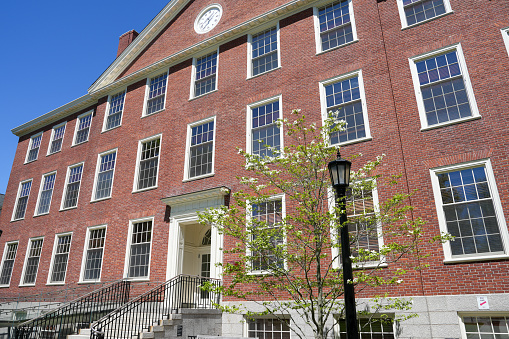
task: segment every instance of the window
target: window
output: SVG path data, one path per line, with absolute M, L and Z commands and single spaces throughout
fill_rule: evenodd
M 218 52 L 216 51 L 200 58 L 193 59 L 193 66 L 194 70 L 193 78 L 192 93 L 191 97 L 197 97 L 203 95 L 212 91 L 216 90 L 217 86 L 217 66 Z
M 273 27 L 253 35 L 248 35 L 249 47 L 248 54 L 249 52 L 249 59 L 248 64 L 252 64 L 248 73 L 248 77 L 255 76 L 279 67 L 279 24 Z
M 261 318 L 257 319 L 249 319 L 247 322 L 247 337 L 254 338 L 262 338 L 285 339 L 290 339 L 290 331 L 289 324 L 290 320 L 288 319 L 281 320 L 273 318 Z
M 357 40 L 353 10 L 352 0 L 344 0 L 342 1 L 335 1 L 323 7 L 318 8 L 314 7 L 314 14 L 316 43 L 317 53 L 323 52 L 346 44 Z
M 450 233 L 455 238 L 444 245 L 444 249 L 446 260 L 464 260 L 472 257 L 478 260 L 483 257 L 489 258 L 507 254 L 503 244 L 507 241 L 507 227 L 503 215 L 490 161 L 486 160 L 432 170 L 431 169 L 432 180 L 438 217 L 441 231 Z
M 26 259 L 23 271 L 22 285 L 31 285 L 35 284 L 43 243 L 43 238 L 38 238 L 36 239 L 29 239 L 29 245 L 27 251 Z
M 99 154 L 97 164 L 95 181 L 94 186 L 94 192 L 92 200 L 98 200 L 105 199 L 111 197 L 114 175 L 116 159 L 117 151 L 116 149 L 114 150 Z
M 248 106 L 248 135 L 250 136 L 247 142 L 247 149 L 251 154 L 255 154 L 261 157 L 271 157 L 278 156 L 282 146 L 282 135 L 280 127 L 277 124 L 277 119 L 281 118 L 281 97 L 280 97 L 270 99 Z
M 284 216 L 284 196 L 275 197 L 269 201 L 251 205 L 251 219 L 249 224 L 251 240 L 251 248 L 248 249 L 250 253 L 252 265 L 252 271 L 265 273 L 270 271 L 276 267 L 282 267 L 284 264 L 283 258 L 279 256 L 280 251 L 278 247 L 284 244 L 284 235 L 280 226 Z M 257 238 L 260 238 L 260 246 L 263 248 L 258 248 Z M 269 239 L 268 244 L 264 240 Z
M 320 83 L 322 108 L 322 118 L 330 117 L 336 120 L 344 120 L 346 123 L 345 130 L 341 131 L 336 131 L 330 134 L 330 145 L 347 144 L 371 139 L 368 120 L 367 110 L 362 77 L 362 73 L 360 70 L 348 74 L 325 81 Z
M 64 283 L 65 279 L 71 243 L 72 234 L 62 234 L 56 236 L 55 241 L 53 252 L 52 265 L 51 272 L 48 283 Z
M 393 324 L 393 320 L 389 318 L 385 318 L 384 320 L 378 319 L 376 318 L 366 319 L 360 318 L 362 319 L 358 319 L 359 328 L 358 329 L 360 337 L 367 338 L 394 339 L 395 337 Z M 337 330 L 336 333 L 340 335 L 336 338 L 342 339 L 347 339 L 346 325 L 346 321 L 343 319 L 338 319 L 336 326 Z
M 65 209 L 72 208 L 77 206 L 83 169 L 84 164 L 80 163 L 69 167 L 67 173 L 66 184 L 64 190 L 63 199 L 61 209 Z
M 32 183 L 32 179 L 25 181 L 20 183 L 18 191 L 18 195 L 14 209 L 12 220 L 17 220 L 24 219 L 31 188 Z
M 184 179 L 190 179 L 212 174 L 214 166 L 214 156 L 215 122 L 215 116 L 214 118 L 188 125 L 188 134 L 186 158 L 186 166 Z
M 17 252 L 18 242 L 10 242 L 5 245 L 1 268 L 0 272 L 0 286 L 6 286 L 10 285 L 11 276 Z
M 82 281 L 100 281 L 103 256 L 103 252 L 105 243 L 106 227 L 102 226 L 102 227 L 89 228 L 88 230 L 87 237 L 85 243 L 85 251 L 83 261 L 82 277 Z
M 158 179 L 158 174 L 160 151 L 161 135 L 157 135 L 140 141 L 138 151 L 138 165 L 136 169 L 135 180 L 135 191 L 153 188 L 157 187 Z
M 398 7 L 403 27 L 411 26 L 418 23 L 428 21 L 434 18 L 450 12 L 452 11 L 449 4 L 449 0 L 398 0 Z
M 50 146 L 48 149 L 48 155 L 59 152 L 61 149 L 64 136 L 65 133 L 66 123 L 64 123 L 53 127 L 51 139 Z
M 26 158 L 25 163 L 31 162 L 37 160 L 41 142 L 42 138 L 42 133 L 36 135 L 31 137 Z
M 460 44 L 418 57 L 411 59 L 410 60 L 414 84 L 421 120 L 422 128 L 427 128 L 451 124 L 463 120 L 479 117 L 476 104 Z
M 506 48 L 509 54 L 509 28 L 504 28 L 506 29 L 502 29 L 501 31 Z
M 485 314 L 479 317 L 473 316 L 467 316 L 462 318 L 464 327 L 463 329 L 464 331 L 463 338 L 499 338 L 503 339 L 505 338 L 509 338 L 509 316 L 505 316 L 501 315 L 493 316 Z
M 36 215 L 40 215 L 49 213 L 55 181 L 56 175 L 56 171 L 48 174 L 43 175 L 41 182 L 41 186 L 39 190 L 39 196 L 36 208 Z
M 167 82 L 167 78 L 168 74 L 164 73 L 152 78 L 147 79 L 147 88 L 146 101 L 145 116 L 150 115 L 163 110 L 165 107 L 165 99 Z
M 126 91 L 125 90 L 121 92 L 114 95 L 109 96 L 107 108 L 105 121 L 103 129 L 105 131 L 112 129 L 121 125 L 122 115 L 124 108 L 124 104 Z
M 92 113 L 94 112 L 88 112 L 79 116 L 78 115 L 75 131 L 75 135 L 73 143 L 73 145 L 77 145 L 85 142 L 88 141 L 90 128 L 92 119 Z
M 128 265 L 126 274 L 128 278 L 149 278 L 149 270 L 151 247 L 153 221 L 153 217 L 148 220 L 139 220 L 130 222 L 130 229 L 128 243 Z

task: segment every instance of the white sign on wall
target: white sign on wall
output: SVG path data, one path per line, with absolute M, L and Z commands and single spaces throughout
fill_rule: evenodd
M 488 296 L 477 296 L 478 309 L 481 310 L 489 310 Z

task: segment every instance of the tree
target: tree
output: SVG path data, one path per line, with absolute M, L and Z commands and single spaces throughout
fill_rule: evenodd
M 239 301 L 252 301 L 260 305 L 262 311 L 255 311 L 242 303 L 217 305 L 224 311 L 245 314 L 249 317 L 270 314 L 282 320 L 289 314 L 298 314 L 311 329 L 317 339 L 326 338 L 332 330 L 327 324 L 334 315 L 343 313 L 343 280 L 340 259 L 340 243 L 338 236 L 341 227 L 349 227 L 351 236 L 352 260 L 356 268 L 354 278 L 356 293 L 368 289 L 374 293 L 372 314 L 381 309 L 409 309 L 411 301 L 387 297 L 376 287 L 400 284 L 405 274 L 415 269 L 422 269 L 416 260 L 407 260 L 408 264 L 402 264 L 402 259 L 410 256 L 420 259 L 419 245 L 422 241 L 423 220 L 408 218 L 412 207 L 407 205 L 409 193 L 398 193 L 380 203 L 378 209 L 369 200 L 369 193 L 377 184 L 398 187 L 397 176 L 382 177 L 378 169 L 383 160 L 383 155 L 366 163 L 352 174 L 353 184 L 350 191 L 347 206 L 334 206 L 327 165 L 335 157 L 336 149 L 328 145 L 330 135 L 344 130 L 345 123 L 328 119 L 321 128 L 306 122 L 306 117 L 297 110 L 293 110 L 291 120 L 278 120 L 278 126 L 284 130 L 287 146 L 281 151 L 275 148 L 269 149 L 274 157 L 262 157 L 239 150 L 239 154 L 245 158 L 247 176 L 238 178 L 243 189 L 233 192 L 230 206 L 200 214 L 201 221 L 218 227 L 233 246 L 223 249 L 233 261 L 221 263 L 224 279 L 219 291 L 224 296 Z M 349 215 L 356 208 L 355 215 L 344 225 L 339 224 L 339 214 L 345 207 Z M 305 338 L 306 328 L 295 321 L 288 325 L 301 338 Z M 365 245 L 371 240 L 377 243 L 371 247 Z M 380 236 L 384 242 L 383 246 L 377 246 Z

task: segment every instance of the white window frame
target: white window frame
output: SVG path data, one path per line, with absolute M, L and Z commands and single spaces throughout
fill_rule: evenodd
M 383 255 L 379 254 L 379 261 L 373 261 L 359 262 L 354 264 L 352 268 L 356 269 L 384 268 L 388 266 Z M 367 178 L 359 181 L 364 182 L 369 181 L 373 182 L 373 187 L 372 192 L 374 211 L 376 215 L 380 214 L 380 207 L 378 193 L 378 189 L 375 178 Z M 331 253 L 333 260 L 333 268 L 337 269 L 341 269 L 342 265 L 340 261 L 341 253 L 338 247 L 331 248 Z M 332 187 L 328 187 L 328 200 L 329 212 L 333 214 L 336 205 L 336 201 L 334 189 Z M 377 228 L 379 250 L 384 245 L 383 238 L 383 225 L 378 221 Z M 331 238 L 340 241 L 340 236 L 337 229 L 331 228 Z M 351 186 L 355 185 L 354 181 L 350 185 Z
M 207 53 L 201 54 L 197 57 L 193 57 L 192 61 L 191 82 L 190 92 L 190 96 L 189 100 L 202 97 L 209 94 L 217 91 L 219 86 L 218 85 L 219 62 L 219 58 L 220 54 L 219 51 L 219 47 L 217 47 L 217 48 L 213 50 L 209 50 Z M 216 64 L 215 83 L 215 89 L 212 90 L 208 92 L 197 96 L 195 93 L 196 72 L 196 68 L 197 60 L 208 55 L 212 53 L 214 53 L 214 50 L 217 54 Z
M 75 129 L 73 137 L 72 147 L 75 146 L 88 142 L 90 137 L 90 133 L 92 125 L 94 109 L 78 116 L 76 120 Z M 87 139 L 84 141 L 77 143 L 76 140 L 79 129 L 80 120 L 89 115 L 91 116 L 90 121 L 89 131 L 88 132 Z
M 108 95 L 108 100 L 106 106 L 105 114 L 103 124 L 102 133 L 121 127 L 126 107 L 127 88 L 122 89 L 124 90 L 116 91 L 115 93 Z M 124 92 L 123 108 L 121 114 L 120 122 L 117 126 L 107 129 L 106 129 L 109 112 L 111 104 L 111 101 L 112 97 L 121 93 Z
M 92 191 L 91 202 L 106 200 L 111 198 L 113 189 L 115 174 L 118 158 L 118 148 L 116 148 L 98 154 L 96 167 L 94 179 L 93 189 Z M 101 164 L 101 161 L 102 157 L 113 153 L 116 153 L 115 164 L 113 171 L 110 193 L 110 195 L 109 196 L 98 199 L 95 198 L 96 194 L 99 172 Z
M 504 250 L 504 254 L 491 254 L 490 252 L 485 254 L 472 254 L 453 256 L 450 245 L 448 241 L 442 244 L 445 258 L 443 263 L 452 263 L 473 261 L 488 260 L 505 259 L 509 258 L 509 234 L 502 207 L 490 159 L 484 159 L 463 163 L 439 167 L 430 169 L 430 173 L 435 202 L 438 221 L 441 232 L 448 233 L 447 225 L 445 219 L 445 214 L 442 205 L 442 198 L 438 178 L 438 174 L 476 167 L 484 167 L 498 224 L 502 243 Z
M 79 201 L 79 196 L 81 191 L 83 178 L 84 170 L 84 162 L 81 162 L 68 166 L 67 170 L 66 177 L 64 184 L 62 198 L 61 202 L 60 211 L 73 209 L 77 208 Z M 80 187 L 79 187 L 77 199 L 76 206 L 65 208 L 64 207 L 66 195 L 68 187 L 68 182 L 71 170 L 71 169 L 79 166 L 82 165 L 82 172 L 80 182 Z
M 25 164 L 33 162 L 37 160 L 40 154 L 41 150 L 42 142 L 43 132 L 40 132 L 36 134 L 31 136 L 30 139 L 26 154 L 25 160 Z M 33 141 L 33 140 L 38 137 L 41 136 L 41 142 L 40 142 L 38 151 L 37 156 L 34 160 L 28 160 L 29 155 Z
M 411 25 L 408 25 L 406 15 L 404 9 L 403 0 L 397 0 L 397 4 L 398 10 L 400 16 L 402 27 L 402 29 L 413 27 L 436 19 L 447 15 L 453 12 L 450 4 L 449 0 L 443 0 L 444 6 L 446 12 L 444 13 L 431 18 L 426 19 L 422 21 L 415 23 Z
M 363 77 L 361 69 L 344 74 L 319 82 L 319 89 L 320 95 L 321 109 L 322 125 L 324 124 L 329 112 L 327 107 L 326 96 L 326 92 L 325 87 L 331 84 L 345 80 L 351 78 L 358 77 L 360 97 L 363 113 L 364 124 L 366 133 L 365 137 L 347 141 L 342 143 L 330 144 L 330 138 L 327 139 L 327 144 L 330 146 L 335 146 L 339 145 L 341 146 L 367 141 L 372 140 L 372 137 L 370 131 L 368 113 L 365 92 L 363 83 L 364 83 Z
M 51 209 L 51 204 L 53 196 L 55 191 L 56 181 L 57 172 L 56 170 L 44 174 L 42 175 L 38 194 L 37 201 L 34 213 L 34 217 L 36 216 L 40 216 L 44 215 L 49 214 L 49 213 Z M 40 203 L 41 196 L 44 185 L 45 179 L 48 176 L 52 175 L 55 174 L 55 180 L 53 184 L 52 194 L 51 195 L 48 212 L 39 214 L 38 211 Z
M 417 104 L 421 123 L 421 131 L 438 128 L 481 118 L 481 116 L 478 110 L 477 104 L 467 68 L 462 48 L 460 43 L 456 44 L 410 58 L 409 61 Z M 427 122 L 423 98 L 416 65 L 417 62 L 445 53 L 455 51 L 459 60 L 458 61 L 468 98 L 472 116 L 435 124 L 429 126 Z
M 278 101 L 279 103 L 279 119 L 283 119 L 282 95 L 278 95 L 270 98 L 265 99 L 255 102 L 251 104 L 247 105 L 246 111 L 247 113 L 246 118 L 247 122 L 246 127 L 246 149 L 247 153 L 252 154 L 252 110 L 259 107 Z M 280 156 L 284 148 L 283 124 L 281 124 L 279 128 L 280 130 Z
M 150 280 L 151 265 L 152 249 L 154 233 L 155 226 L 154 221 L 155 223 L 155 216 L 150 216 L 136 219 L 129 220 L 129 227 L 128 236 L 126 244 L 126 252 L 124 270 L 123 277 L 132 281 L 146 281 Z M 150 245 L 150 253 L 148 265 L 148 275 L 144 277 L 136 277 L 132 278 L 128 276 L 130 265 L 130 255 L 132 242 L 133 226 L 136 223 L 146 222 L 151 220 L 152 224 L 151 238 Z
M 467 339 L 466 326 L 465 328 L 464 318 L 467 317 L 504 317 L 509 318 L 509 312 L 496 312 L 484 310 L 483 311 L 473 312 L 460 312 L 458 315 L 460 326 L 461 338 L 463 339 Z
M 87 228 L 83 251 L 81 268 L 80 273 L 79 283 L 96 283 L 101 282 L 102 275 L 104 266 L 104 255 L 106 247 L 107 235 L 107 224 L 102 224 L 104 225 L 91 226 Z M 89 245 L 90 235 L 91 231 L 98 229 L 105 229 L 104 239 L 104 243 L 101 260 L 101 271 L 98 279 L 93 280 L 93 279 L 88 280 L 84 280 L 84 276 L 85 272 L 88 246 Z
M 138 147 L 136 165 L 133 185 L 133 189 L 132 193 L 141 192 L 158 188 L 158 180 L 161 161 L 162 151 L 161 153 L 162 145 L 162 133 L 155 135 L 138 141 Z M 143 143 L 151 141 L 156 139 L 160 139 L 159 152 L 155 186 L 148 187 L 146 188 L 138 189 L 138 179 L 140 167 L 141 158 L 142 154 Z
M 142 114 L 142 118 L 145 117 L 151 116 L 163 111 L 166 109 L 166 104 L 167 96 L 168 84 L 169 70 L 168 70 L 164 72 L 156 72 L 147 78 L 145 89 L 144 103 L 143 108 Z M 163 75 L 166 74 L 166 80 L 164 96 L 163 104 L 163 108 L 159 110 L 149 114 L 147 114 L 148 104 L 150 89 L 150 82 L 153 78 L 158 77 Z
M 249 320 L 267 319 L 280 320 L 278 321 L 284 320 L 288 320 L 289 323 L 288 328 L 289 326 L 290 339 L 292 339 L 292 331 L 290 325 L 291 327 L 292 320 L 291 316 L 285 315 L 279 315 L 279 313 L 276 317 L 276 315 L 271 316 L 269 315 L 265 316 L 249 317 L 245 317 L 243 322 L 243 326 L 244 338 L 252 338 L 254 337 L 249 337 Z
M 7 250 L 10 245 L 17 244 L 16 253 L 13 262 L 13 267 L 12 267 L 8 284 L 1 284 L 0 287 L 9 287 L 12 279 L 12 275 L 14 270 L 14 264 L 16 263 L 16 259 L 18 255 L 19 245 L 19 241 L 17 240 L 15 241 L 10 241 L 5 243 L 2 257 L 2 261 L 0 267 L 0 276 L 3 271 L 6 258 L 7 254 Z
M 47 285 L 64 285 L 65 283 L 65 279 L 66 279 L 69 267 L 69 260 L 71 251 L 73 236 L 73 232 L 67 232 L 63 233 L 55 234 L 55 236 L 51 259 L 49 273 L 48 271 Z M 65 236 L 71 236 L 71 239 L 69 244 L 69 248 L 67 262 L 66 270 L 64 278 L 64 280 L 60 282 L 51 282 L 51 279 L 53 274 L 54 266 L 54 262 L 58 245 L 58 241 L 60 237 L 64 237 Z
M 278 21 L 276 24 L 266 25 L 265 24 L 264 29 L 259 29 L 254 33 L 248 34 L 247 55 L 247 79 L 260 76 L 262 75 L 281 68 L 281 57 L 280 50 L 281 52 L 280 40 L 280 24 Z M 276 27 L 277 35 L 277 50 L 278 66 L 274 68 L 264 72 L 254 75 L 253 74 L 253 69 L 252 48 L 252 44 L 253 36 L 258 34 L 273 27 Z
M 11 219 L 11 221 L 15 221 L 24 220 L 26 216 L 28 207 L 28 203 L 31 192 L 32 194 L 33 184 L 33 178 L 32 178 L 19 182 L 18 190 Z M 21 192 L 22 188 L 22 185 L 28 182 L 32 182 L 29 194 L 27 198 L 27 205 L 25 209 L 24 217 L 23 218 L 15 219 L 15 216 L 19 202 Z
M 23 267 L 20 281 L 19 285 L 20 287 L 25 286 L 34 286 L 36 285 L 38 273 L 41 263 L 42 252 L 44 248 L 44 239 L 43 235 L 38 237 L 34 237 L 29 239 L 25 255 Z M 34 283 L 26 284 L 24 282 L 28 259 L 31 248 L 31 245 L 33 241 L 41 240 L 42 239 L 41 251 L 37 268 L 37 271 L 35 275 Z
M 357 35 L 355 19 L 353 7 L 353 1 L 349 0 L 349 10 L 350 22 L 352 29 L 353 40 L 344 44 L 326 50 L 322 50 L 322 44 L 320 28 L 319 13 L 319 9 L 330 4 L 335 1 L 326 0 L 328 1 L 323 1 L 317 4 L 313 7 L 314 29 L 315 34 L 316 54 L 317 55 L 341 48 L 349 45 L 358 41 L 358 37 Z
M 54 126 L 52 129 L 50 140 L 48 147 L 46 156 L 47 156 L 61 152 L 63 147 L 64 137 L 65 139 L 66 126 L 67 122 L 64 122 Z M 52 145 L 54 141 L 55 134 L 55 130 L 61 127 L 64 126 L 64 133 L 61 140 L 62 144 L 61 142 L 60 150 L 50 153 L 51 151 Z
M 184 175 L 183 182 L 195 180 L 208 177 L 215 175 L 215 152 L 216 140 L 217 122 L 216 115 L 212 117 L 207 118 L 188 124 L 187 126 L 186 149 L 185 158 Z M 212 148 L 212 169 L 211 173 L 209 173 L 202 175 L 193 177 L 189 177 L 190 161 L 190 152 L 192 132 L 192 128 L 196 126 L 204 124 L 209 122 L 214 121 L 213 145 Z
M 334 314 L 334 332 L 336 333 L 337 337 L 338 338 L 339 338 L 341 333 L 340 331 L 340 327 L 339 320 L 345 320 L 345 318 L 341 318 L 339 314 Z M 369 319 L 380 320 L 383 313 L 379 313 L 375 314 L 371 313 L 371 314 L 357 316 L 357 320 L 358 326 L 361 319 Z M 393 313 L 387 313 L 383 314 L 388 317 L 387 318 L 392 320 L 392 331 L 394 335 L 394 338 L 398 338 L 396 324 L 397 322 L 395 318 Z M 363 330 L 359 331 L 359 338 L 361 333 L 363 334 L 368 333 L 368 332 L 362 331 Z M 372 335 L 373 333 L 374 332 L 369 332 Z M 389 333 L 385 333 L 383 334 L 387 334 Z
M 509 54 L 509 27 L 506 28 L 502 29 L 501 30 L 501 31 L 503 38 L 508 54 Z
M 281 214 L 283 221 L 286 217 L 286 196 L 283 192 L 269 197 L 266 201 L 268 202 L 277 200 L 281 200 L 282 208 Z M 252 214 L 252 207 L 253 203 L 251 201 L 247 201 L 246 216 L 246 220 L 247 224 L 251 224 Z M 252 265 L 250 262 L 250 266 L 248 274 L 253 275 L 272 275 L 272 272 L 265 270 L 252 270 Z M 284 231 L 283 238 L 283 246 L 287 247 L 287 235 Z M 246 248 L 246 257 L 251 258 L 251 250 L 248 248 Z M 247 235 L 248 239 L 247 242 L 251 241 L 250 236 L 251 238 L 251 234 L 248 230 Z M 285 270 L 287 268 L 287 262 L 288 261 L 284 260 L 283 265 Z

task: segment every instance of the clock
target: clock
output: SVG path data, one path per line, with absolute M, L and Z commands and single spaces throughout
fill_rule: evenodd
M 219 22 L 221 18 L 222 14 L 222 7 L 218 4 L 213 4 L 204 8 L 198 15 L 195 21 L 194 26 L 195 31 L 199 34 L 203 34 L 208 32 L 212 30 Z

